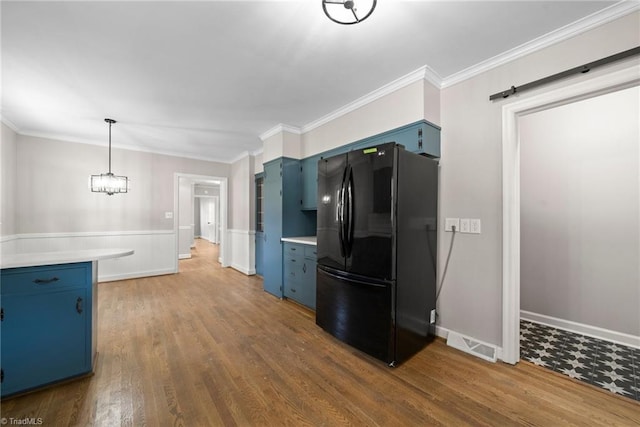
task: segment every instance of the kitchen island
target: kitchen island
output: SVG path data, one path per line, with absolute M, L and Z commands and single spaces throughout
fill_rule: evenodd
M 93 373 L 96 353 L 97 301 L 97 273 L 98 261 L 132 255 L 134 251 L 130 249 L 96 249 L 89 250 L 25 253 L 3 255 L 0 260 L 0 287 L 1 301 L 0 318 L 2 327 L 0 357 L 1 398 L 14 396 L 62 381 L 85 376 Z

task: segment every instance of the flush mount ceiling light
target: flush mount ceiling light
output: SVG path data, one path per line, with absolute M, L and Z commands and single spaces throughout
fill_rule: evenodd
M 355 24 L 363 21 L 369 17 L 375 9 L 378 0 L 322 0 L 322 5 L 324 12 L 329 19 L 337 23 L 347 25 Z
M 107 174 L 91 175 L 90 178 L 90 187 L 92 192 L 106 193 L 108 195 L 112 195 L 116 193 L 127 193 L 129 189 L 129 179 L 125 176 L 120 176 L 114 175 L 111 171 L 111 126 L 117 122 L 112 119 L 107 118 L 103 119 L 109 124 L 109 170 Z

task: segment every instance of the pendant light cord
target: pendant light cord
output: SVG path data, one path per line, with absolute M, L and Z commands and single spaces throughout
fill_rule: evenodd
M 108 171 L 109 169 L 109 174 L 111 174 L 111 129 L 112 123 L 113 122 L 109 121 L 109 164 Z

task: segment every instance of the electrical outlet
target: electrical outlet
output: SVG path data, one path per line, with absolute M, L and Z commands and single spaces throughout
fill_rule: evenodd
M 456 231 L 459 231 L 460 227 L 460 222 L 459 218 L 445 218 L 445 231 L 453 231 L 453 227 L 455 227 Z
M 470 222 L 470 233 L 477 234 L 481 234 L 481 220 L 479 219 L 471 219 Z
M 466 218 L 462 219 L 460 219 L 460 227 L 459 231 L 462 233 L 469 233 L 470 231 L 470 219 Z
M 168 211 L 166 212 L 165 213 L 165 219 L 172 219 L 173 217 L 173 212 Z
M 432 324 L 436 323 L 436 311 L 434 308 L 430 313 L 430 323 Z

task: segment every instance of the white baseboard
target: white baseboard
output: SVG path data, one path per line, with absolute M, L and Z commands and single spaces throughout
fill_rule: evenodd
M 248 269 L 241 265 L 235 264 L 231 264 L 230 267 L 246 275 L 252 275 L 256 274 L 255 269 Z
M 174 269 L 166 269 L 164 270 L 144 271 L 140 271 L 132 273 L 116 274 L 114 275 L 100 276 L 99 283 L 115 281 L 133 279 L 147 277 L 164 275 L 175 274 Z
M 191 254 L 179 254 L 179 257 L 178 258 L 182 260 L 183 259 L 190 259 L 192 257 Z
M 593 326 L 540 314 L 522 310 L 520 310 L 520 319 L 554 327 L 567 331 L 577 333 L 596 338 L 628 346 L 640 349 L 640 337 Z

